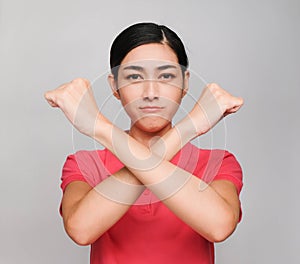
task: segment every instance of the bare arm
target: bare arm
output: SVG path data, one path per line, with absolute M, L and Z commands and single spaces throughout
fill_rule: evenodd
M 119 220 L 127 211 L 130 207 L 130 204 L 126 203 L 121 203 L 105 197 L 101 193 L 98 189 L 110 180 L 110 176 L 101 183 L 99 183 L 94 189 L 87 183 L 79 181 L 75 181 L 67 185 L 62 200 L 62 212 L 65 229 L 69 236 L 77 243 L 81 245 L 87 245 L 92 243 L 102 235 L 107 230 Z M 136 178 L 131 175 L 131 173 L 123 168 L 113 176 L 124 184 L 122 188 L 128 184 L 131 186 L 137 186 L 137 188 L 129 188 L 127 192 L 130 190 L 129 199 L 132 199 L 132 204 L 140 195 L 144 188 Z M 114 188 L 118 189 L 117 184 Z
M 122 168 L 121 170 L 103 181 L 93 188 L 88 184 L 84 182 L 78 181 L 73 182 L 68 185 L 65 190 L 62 201 L 62 212 L 65 229 L 69 236 L 77 243 L 81 245 L 87 245 L 92 243 L 97 239 L 120 219 L 141 194 L 145 188 L 143 184 L 126 168 Z M 181 142 L 177 129 L 173 128 L 157 142 L 151 148 L 154 152 L 168 160 L 172 158 L 181 148 L 187 142 Z
M 198 178 L 154 154 L 149 149 L 118 129 L 112 126 L 111 129 L 115 131 L 104 135 L 102 129 L 99 137 L 94 137 L 99 141 L 118 156 L 118 157 L 137 178 L 163 201 L 165 205 L 179 217 L 196 231 L 210 241 L 221 241 L 227 238 L 234 230 L 238 222 L 239 216 L 239 202 L 235 186 L 231 182 L 225 181 L 215 181 L 210 186 Z M 123 142 L 128 142 L 131 147 L 131 155 L 126 151 L 117 145 L 112 144 L 111 134 L 116 136 Z M 147 159 L 147 163 L 142 161 Z M 138 168 L 135 164 L 139 164 Z
M 156 150 L 152 151 L 115 127 L 99 113 L 88 84 L 80 79 L 46 94 L 46 98 L 52 106 L 60 107 L 66 116 L 80 132 L 94 138 L 114 153 L 136 177 L 140 182 L 148 187 L 179 217 L 199 233 L 211 241 L 220 241 L 226 238 L 234 229 L 238 220 L 239 206 L 235 188 L 232 183 L 225 181 L 217 181 L 208 187 L 203 181 L 168 162 L 164 160 L 168 155 L 163 151 L 163 158 L 156 154 Z M 172 140 L 165 144 L 165 149 L 169 151 L 178 149 L 181 144 L 174 144 L 177 137 L 177 142 L 190 141 L 190 136 L 194 137 L 205 133 L 225 115 L 236 111 L 242 106 L 242 100 L 234 97 L 225 92 L 216 85 L 211 85 L 202 96 L 205 100 L 203 104 L 196 105 L 188 117 L 184 121 L 188 126 L 177 127 L 177 133 L 171 135 Z M 165 184 L 168 179 L 180 179 L 176 182 L 178 188 L 173 194 L 174 189 Z M 130 147 L 130 153 L 115 143 L 117 138 L 123 142 L 127 142 Z M 199 191 L 199 186 L 205 186 L 204 191 Z M 82 109 L 78 109 L 79 102 Z M 125 213 L 128 208 L 123 208 Z M 119 214 L 115 219 L 121 216 Z

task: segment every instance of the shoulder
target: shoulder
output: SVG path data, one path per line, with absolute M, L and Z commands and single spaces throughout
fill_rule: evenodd
M 103 150 L 92 150 L 94 151 L 82 150 L 78 151 L 75 153 L 68 155 L 63 166 L 63 172 L 68 173 L 66 172 L 77 171 L 84 171 L 87 167 L 92 166 L 96 163 L 100 161 L 101 161 L 102 163 L 105 158 L 107 150 L 105 149 Z
M 240 169 L 240 165 L 237 159 L 234 154 L 227 150 L 223 149 L 206 149 L 200 148 L 192 144 L 191 143 L 191 147 L 193 156 L 197 156 L 197 161 L 198 161 L 200 165 L 207 166 L 207 163 L 215 164 L 215 166 L 220 165 L 224 166 L 225 165 L 230 166 L 228 165 L 234 166 L 238 166 Z
M 102 180 L 107 177 L 108 173 L 106 169 L 105 163 L 105 159 L 107 155 L 107 150 L 106 149 L 102 150 L 82 150 L 78 151 L 74 154 L 68 155 L 63 166 L 61 179 L 63 184 L 61 185 L 62 189 L 65 189 L 66 185 L 73 181 L 82 181 L 87 182 L 90 186 L 94 187 L 96 185 Z
M 239 193 L 241 191 L 243 184 L 243 175 L 241 166 L 234 154 L 227 150 L 219 149 L 205 149 L 199 148 L 193 145 L 192 145 L 194 156 L 197 156 L 197 164 L 194 171 L 196 176 L 197 176 L 206 182 L 209 183 L 216 180 L 227 180 L 233 183 L 236 187 Z

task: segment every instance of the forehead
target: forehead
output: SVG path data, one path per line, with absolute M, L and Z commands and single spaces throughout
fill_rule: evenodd
M 121 65 L 128 64 L 139 61 L 158 61 L 162 62 L 162 61 L 171 63 L 172 64 L 178 64 L 178 59 L 176 54 L 175 53 L 168 45 L 164 44 L 154 43 L 150 43 L 152 44 L 145 44 L 137 47 L 131 50 L 125 57 L 121 63 Z
M 171 71 L 169 70 L 176 71 L 180 71 L 181 69 L 178 63 L 171 62 L 171 61 L 151 60 L 147 59 L 149 60 L 133 61 L 126 63 L 122 63 L 119 68 L 119 71 L 123 72 L 132 71 L 146 72 L 158 71 L 158 72 L 166 70 Z

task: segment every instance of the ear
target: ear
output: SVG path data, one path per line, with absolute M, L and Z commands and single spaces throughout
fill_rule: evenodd
M 182 98 L 187 94 L 189 87 L 189 83 L 190 73 L 187 69 L 184 73 L 183 86 Z
M 117 86 L 117 81 L 115 79 L 113 74 L 109 74 L 107 78 L 107 79 L 112 90 L 114 96 L 119 100 L 120 100 L 120 96 Z

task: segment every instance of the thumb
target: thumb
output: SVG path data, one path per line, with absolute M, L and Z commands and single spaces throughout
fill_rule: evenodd
M 236 112 L 243 106 L 244 102 L 243 98 L 239 97 L 236 97 L 232 106 L 232 107 L 227 110 L 224 114 L 224 116 L 228 115 L 229 114 L 235 113 Z
M 50 91 L 46 92 L 46 94 L 45 92 L 44 97 L 50 106 L 55 107 L 59 107 L 57 103 L 55 102 L 53 93 Z

